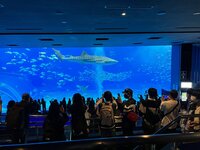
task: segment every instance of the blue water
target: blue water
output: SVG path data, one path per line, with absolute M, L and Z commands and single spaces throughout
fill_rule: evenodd
M 76 92 L 82 93 L 81 94 L 86 97 L 93 97 L 95 98 L 100 97 L 105 90 L 111 90 L 114 96 L 117 96 L 117 92 L 122 94 L 123 90 L 128 87 L 133 89 L 135 100 L 138 94 L 143 94 L 150 87 L 157 87 L 159 94 L 162 88 L 168 90 L 170 89 L 171 79 L 171 46 L 167 46 L 147 46 L 125 47 L 107 47 L 91 48 L 87 47 L 83 48 L 57 48 L 65 57 L 74 56 L 81 56 L 82 51 L 86 51 L 89 55 L 101 56 L 105 56 L 118 61 L 117 63 L 103 63 L 99 64 L 94 62 L 80 62 L 65 60 L 61 60 L 54 52 L 51 48 L 0 48 L 0 68 L 1 72 L 0 77 L 0 95 L 3 100 L 3 109 L 5 112 L 7 103 L 11 98 L 20 102 L 22 93 L 29 92 L 34 99 L 44 98 L 47 102 L 54 98 L 58 99 L 60 101 L 63 97 L 70 98 Z

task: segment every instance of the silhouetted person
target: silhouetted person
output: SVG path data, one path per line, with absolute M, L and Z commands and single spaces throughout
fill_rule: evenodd
M 64 97 L 62 101 L 62 103 L 65 113 L 67 109 L 67 107 L 66 109 L 67 105 L 66 102 L 66 98 Z
M 46 114 L 46 101 L 44 99 L 43 97 L 41 101 L 42 105 L 43 114 Z
M 158 94 L 157 93 L 157 89 L 153 88 L 149 88 L 148 91 L 148 96 L 147 100 L 145 100 L 141 101 L 139 108 L 139 110 L 142 116 L 142 125 L 144 133 L 145 134 L 152 134 L 157 131 L 160 127 L 160 122 L 161 120 L 156 117 L 157 115 L 157 111 L 158 113 L 160 109 L 160 105 L 161 101 L 157 99 Z
M 73 103 L 70 109 L 70 112 L 72 116 L 71 124 L 72 130 L 72 139 L 77 139 L 86 138 L 88 135 L 87 125 L 86 121 L 85 114 L 87 108 L 84 103 L 83 100 L 82 96 L 78 93 L 74 94 L 72 99 L 73 101 Z
M 91 115 L 91 118 L 97 117 L 95 106 L 95 103 L 93 99 L 91 99 L 89 103 L 89 104 L 88 108 L 89 107 L 88 111 Z
M 18 103 L 9 102 L 9 105 L 12 105 L 11 103 L 15 104 L 14 105 L 13 107 L 9 108 L 6 118 L 7 124 L 8 129 L 12 131 L 12 142 L 15 143 L 24 143 L 26 142 L 26 138 L 28 131 L 29 122 L 30 108 L 30 100 L 31 98 L 29 94 L 28 93 L 24 93 L 22 96 L 22 101 Z M 9 107 L 11 106 L 7 106 Z
M 105 100 L 104 102 L 100 103 L 98 107 L 99 107 L 100 120 L 101 136 L 103 137 L 107 137 L 114 136 L 115 134 L 115 127 L 114 116 L 114 112 L 116 112 L 116 104 L 111 101 L 113 101 L 113 97 L 111 92 L 109 91 L 105 91 L 103 95 L 103 97 Z
M 66 140 L 66 138 L 64 132 L 64 126 L 65 124 L 68 120 L 69 119 L 67 115 L 64 111 L 64 110 L 63 106 L 58 104 L 58 102 L 54 100 L 51 104 L 49 108 L 49 110 L 46 118 L 45 119 L 43 127 L 44 129 L 44 140 L 47 141 L 55 141 Z
M 163 127 L 170 123 L 171 122 L 178 116 L 180 108 L 180 103 L 178 99 L 177 100 L 178 94 L 179 93 L 175 90 L 171 90 L 167 100 L 165 100 L 163 99 L 160 106 L 161 111 L 163 112 L 165 116 L 163 118 L 161 122 L 161 126 Z M 172 133 L 176 132 L 176 130 L 178 123 L 176 122 L 163 132 L 168 133 Z
M 38 111 L 41 112 L 41 100 L 39 98 L 37 102 L 38 104 Z
M 69 98 L 66 109 L 67 109 L 67 113 L 70 114 L 71 103 L 71 99 Z
M 128 118 L 128 113 L 132 111 L 135 112 L 136 110 L 136 100 L 133 99 L 133 90 L 129 88 L 126 88 L 123 92 L 125 100 L 126 98 L 127 100 L 123 102 L 123 135 L 128 136 L 134 135 L 133 134 L 133 130 L 135 126 L 135 122 L 130 121 Z

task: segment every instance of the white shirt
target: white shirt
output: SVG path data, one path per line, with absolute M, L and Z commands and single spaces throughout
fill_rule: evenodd
M 178 102 L 177 100 L 170 99 L 166 101 L 162 101 L 160 107 L 161 111 L 163 111 L 165 115 L 166 114 L 169 112 L 176 107 L 175 109 L 176 110 L 174 110 L 169 114 L 163 117 L 162 121 L 161 122 L 161 126 L 165 126 L 172 121 L 178 116 L 180 107 L 180 102 L 179 105 L 177 107 L 176 106 Z M 174 123 L 173 125 L 168 128 L 170 129 L 175 129 L 177 127 L 177 123 Z

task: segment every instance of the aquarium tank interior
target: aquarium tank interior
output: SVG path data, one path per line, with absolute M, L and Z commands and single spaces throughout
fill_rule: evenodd
M 144 94 L 147 89 L 151 87 L 157 88 L 160 95 L 161 89 L 169 90 L 171 83 L 171 45 L 167 45 L 163 46 L 144 46 L 122 47 L 90 47 L 51 48 L 0 48 L 0 68 L 1 72 L 0 77 L 0 95 L 3 101 L 3 111 L 6 111 L 7 102 L 10 100 L 20 101 L 22 93 L 26 92 L 30 93 L 31 97 L 37 100 L 43 98 L 47 101 L 47 106 L 49 101 L 53 99 L 60 101 L 66 96 L 66 101 L 73 96 L 73 94 L 78 92 L 82 94 L 85 98 L 90 97 L 96 98 L 101 97 L 104 91 L 109 90 L 112 92 L 114 97 L 117 97 L 117 93 L 120 93 L 123 99 L 122 91 L 128 87 L 133 89 L 134 93 L 134 98 L 138 101 L 138 94 Z

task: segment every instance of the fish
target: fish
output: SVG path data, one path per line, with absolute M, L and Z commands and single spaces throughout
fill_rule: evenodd
M 41 55 L 45 55 L 47 53 L 43 51 L 38 53 Z
M 31 63 L 37 62 L 37 60 L 35 59 L 31 59 L 30 62 Z
M 86 92 L 88 88 L 88 86 L 86 86 L 76 85 L 77 89 L 82 92 Z
M 118 63 L 118 61 L 114 59 L 104 56 L 89 55 L 86 51 L 83 51 L 80 56 L 67 56 L 63 55 L 60 51 L 53 48 L 54 51 L 57 57 L 61 60 L 65 60 L 77 62 L 88 63 L 104 64 L 111 64 Z

